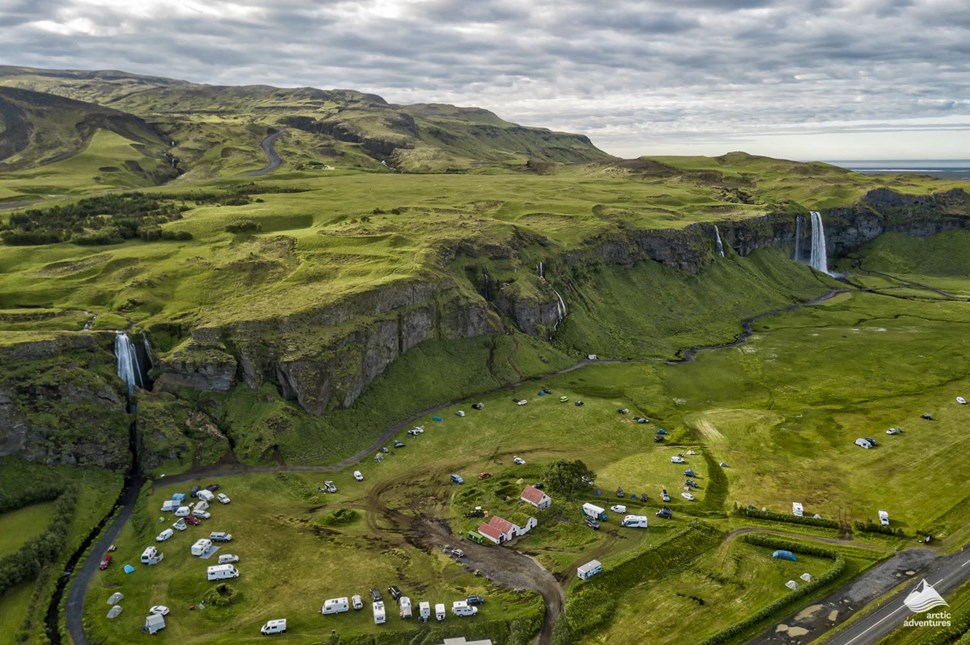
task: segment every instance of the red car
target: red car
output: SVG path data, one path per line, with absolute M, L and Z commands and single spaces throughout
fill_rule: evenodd
M 109 554 L 105 554 L 101 561 L 99 565 L 99 569 L 103 570 L 107 569 L 112 561 L 112 556 Z
M 200 519 L 192 515 L 190 515 L 183 518 L 186 522 L 187 523 L 193 525 L 198 525 L 202 522 L 201 521 Z

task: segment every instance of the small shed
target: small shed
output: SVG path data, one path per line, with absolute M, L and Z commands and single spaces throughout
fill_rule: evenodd
M 577 577 L 583 580 L 586 580 L 595 575 L 602 572 L 602 564 L 597 560 L 593 560 L 577 568 Z
M 543 510 L 550 507 L 552 503 L 552 499 L 547 494 L 531 485 L 527 485 L 523 490 L 520 496 L 521 500 L 533 506 L 539 510 Z

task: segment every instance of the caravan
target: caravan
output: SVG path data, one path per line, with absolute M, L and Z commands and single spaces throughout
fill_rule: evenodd
M 162 561 L 164 556 L 156 547 L 150 546 L 144 550 L 141 556 L 141 564 L 154 565 Z
M 600 562 L 596 560 L 593 560 L 577 568 L 577 575 L 581 580 L 586 580 L 595 575 L 602 572 L 602 566 Z
M 437 603 L 435 606 L 435 614 L 436 620 L 441 621 L 445 620 L 446 614 L 445 605 L 442 603 Z
M 173 512 L 181 505 L 178 501 L 174 500 L 165 500 L 161 508 L 161 512 Z
M 419 621 L 425 622 L 430 619 L 431 611 L 430 603 L 426 601 L 421 601 L 419 604 Z
M 162 615 L 156 614 L 150 614 L 146 619 L 142 629 L 149 634 L 153 635 L 166 627 L 165 619 Z
M 648 528 L 648 517 L 641 515 L 626 515 L 623 519 L 621 524 L 625 527 L 640 528 Z
M 792 511 L 793 515 L 799 517 L 803 517 L 804 510 L 802 504 L 798 502 L 792 502 Z
M 386 623 L 386 614 L 384 604 L 382 601 L 376 601 L 372 604 L 374 623 L 378 625 Z
M 349 611 L 349 602 L 347 597 L 338 598 L 325 600 L 321 613 L 324 614 L 332 614 L 341 613 Z
M 400 617 L 403 619 L 408 619 L 412 617 L 412 606 L 410 598 L 406 596 L 402 596 L 399 600 L 400 612 Z
M 212 548 L 212 541 L 208 539 L 202 538 L 195 542 L 191 547 L 191 554 L 194 556 L 204 556 Z

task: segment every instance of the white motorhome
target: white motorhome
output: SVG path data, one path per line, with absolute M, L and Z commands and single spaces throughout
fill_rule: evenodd
M 455 601 L 453 604 L 452 611 L 454 615 L 462 617 L 472 616 L 476 615 L 478 611 L 477 607 L 468 605 L 467 601 Z
M 239 577 L 240 573 L 233 564 L 225 564 L 221 565 L 208 566 L 207 570 L 207 580 L 211 581 L 235 578 Z
M 438 621 L 443 621 L 446 616 L 446 611 L 444 603 L 437 603 L 435 606 L 435 616 Z
M 191 547 L 191 554 L 194 556 L 203 556 L 212 548 L 212 542 L 210 539 L 202 538 L 195 542 Z
M 648 520 L 647 516 L 639 515 L 626 515 L 622 521 L 622 526 L 626 527 L 641 528 L 648 528 Z
M 373 616 L 374 618 L 374 623 L 378 625 L 386 623 L 386 614 L 384 604 L 382 601 L 376 601 L 372 603 Z
M 174 530 L 170 528 L 167 528 L 160 533 L 156 538 L 156 542 L 163 542 L 171 538 L 174 534 Z
M 792 502 L 792 511 L 793 515 L 798 517 L 802 517 L 804 512 L 803 505 L 798 502 Z
M 605 511 L 603 508 L 590 503 L 583 503 L 582 510 L 583 514 L 594 519 L 601 520 L 606 520 L 607 516 Z
M 878 516 L 881 526 L 889 526 L 890 522 L 889 520 L 889 516 L 888 512 L 883 510 L 878 510 Z
M 267 621 L 261 628 L 261 634 L 267 635 L 281 633 L 285 632 L 287 628 L 287 622 L 285 618 L 283 619 L 276 619 Z
M 153 635 L 166 627 L 165 620 L 163 616 L 156 614 L 152 614 L 147 617 L 143 626 L 143 631 Z
M 142 554 L 140 560 L 142 564 L 153 565 L 162 561 L 164 556 L 156 547 L 150 546 L 145 549 Z
M 431 614 L 431 610 L 430 603 L 426 601 L 421 601 L 419 604 L 419 618 L 422 622 L 426 622 L 430 618 Z
M 348 597 L 340 597 L 342 598 L 326 599 L 321 612 L 323 614 L 332 614 L 341 613 L 349 611 L 349 602 Z
M 412 606 L 410 598 L 406 596 L 402 596 L 399 600 L 400 610 L 400 617 L 403 619 L 408 619 L 412 617 Z
M 185 517 L 191 514 L 191 508 L 188 506 L 180 506 L 174 512 L 175 516 L 180 517 Z
M 165 500 L 162 505 L 161 512 L 174 512 L 180 505 L 179 501 L 171 500 Z
M 210 491 L 206 489 L 201 489 L 196 493 L 196 497 L 201 500 L 210 503 L 215 499 L 215 495 Z
M 586 580 L 595 575 L 602 572 L 602 564 L 597 560 L 593 560 L 577 568 L 577 575 L 581 580 Z

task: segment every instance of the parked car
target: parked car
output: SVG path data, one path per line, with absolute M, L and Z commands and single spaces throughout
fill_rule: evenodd
M 600 528 L 600 523 L 596 519 L 589 517 L 585 517 L 585 524 L 592 529 L 597 530 Z
M 351 599 L 352 606 L 355 611 L 363 610 L 363 604 L 361 596 L 354 594 Z
M 480 595 L 471 595 L 466 598 L 466 603 L 473 606 L 477 605 L 481 605 L 485 603 L 485 598 Z
M 169 615 L 170 611 L 168 607 L 163 605 L 155 605 L 150 608 L 148 612 L 151 615 L 157 615 L 164 616 Z
M 582 400 L 578 400 L 574 403 L 576 407 L 580 407 L 584 406 L 584 402 Z
M 459 410 L 454 414 L 459 417 L 464 417 L 466 414 L 464 410 Z
M 518 465 L 525 465 L 526 461 L 518 456 L 514 456 L 513 459 L 513 463 L 517 464 Z
M 644 424 L 649 423 L 649 419 L 644 417 L 640 417 L 636 419 L 636 420 L 638 424 Z
M 462 558 L 466 555 L 462 549 L 457 549 L 457 548 L 452 551 L 452 555 L 457 558 Z
M 688 469 L 684 471 L 684 476 L 689 477 L 693 477 L 697 476 L 695 472 L 692 468 L 688 468 Z
M 219 484 L 215 483 L 207 486 L 206 489 L 210 491 L 211 492 L 215 492 L 219 490 L 220 490 L 221 486 Z
M 484 480 L 489 478 L 492 476 L 490 472 L 481 472 L 478 477 L 480 480 Z
M 686 492 L 682 492 L 681 495 L 685 500 L 690 501 L 694 501 L 695 497 L 690 493 Z
M 464 483 L 464 482 L 463 478 L 458 474 L 454 473 L 450 475 L 450 479 L 453 483 L 458 484 L 460 485 Z
M 387 588 L 388 592 L 394 600 L 398 600 L 402 594 L 399 588 L 394 585 L 392 585 Z
M 481 410 L 485 407 L 483 402 L 478 402 L 474 404 L 473 403 L 472 408 L 476 410 Z
M 421 426 L 416 426 L 407 432 L 408 435 L 414 437 L 419 435 L 424 432 L 424 428 Z
M 222 532 L 211 532 L 208 538 L 214 542 L 230 542 L 232 539 L 232 535 L 228 533 Z
M 533 487 L 540 490 L 544 489 L 544 483 L 542 482 L 534 482 Z
M 405 447 L 405 443 L 399 440 L 394 440 L 392 444 L 394 448 L 401 448 Z
M 672 512 L 670 508 L 665 506 L 656 512 L 656 516 L 666 519 L 672 519 Z
M 625 408 L 622 408 L 617 410 L 618 414 L 624 415 L 628 413 L 630 411 L 629 410 Z
M 239 556 L 234 554 L 221 554 L 218 558 L 218 564 L 231 564 L 235 563 L 239 561 Z
M 700 489 L 700 485 L 695 481 L 689 479 L 685 481 L 685 486 L 695 489 Z
M 890 427 L 886 432 L 887 435 L 896 435 L 902 433 L 901 429 L 897 427 Z
M 378 588 L 371 588 L 370 593 L 374 602 L 378 602 L 382 601 L 382 595 Z
M 194 526 L 199 525 L 201 522 L 200 518 L 190 515 L 182 519 L 184 522 Z
M 524 399 L 520 399 L 515 401 L 518 406 L 523 406 L 527 404 L 529 402 L 528 401 Z
M 567 396 L 564 395 L 560 397 L 560 403 L 565 403 L 569 400 Z
M 625 505 L 621 505 L 617 504 L 618 505 L 611 505 L 610 510 L 616 513 L 619 513 L 624 514 L 627 512 L 627 508 Z
M 662 489 L 661 496 L 662 501 L 669 503 L 670 501 L 670 497 L 666 489 Z
M 686 463 L 686 461 L 682 456 L 678 455 L 675 455 L 671 457 L 671 463 L 680 464 Z
M 212 516 L 208 511 L 200 510 L 193 510 L 192 515 L 198 518 L 203 519 L 208 519 Z
M 104 570 L 108 568 L 112 562 L 112 558 L 111 554 L 105 554 L 101 560 L 99 565 L 99 569 Z
M 364 477 L 360 470 L 355 470 L 353 473 L 355 480 L 359 481 L 363 481 Z
M 191 488 L 190 492 L 190 496 L 193 498 L 197 497 L 197 493 L 200 489 L 200 487 L 196 485 Z
M 231 500 L 228 496 L 220 492 L 217 496 L 218 501 L 223 504 L 228 504 L 232 501 Z

